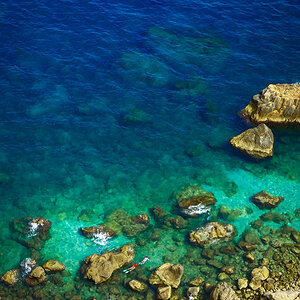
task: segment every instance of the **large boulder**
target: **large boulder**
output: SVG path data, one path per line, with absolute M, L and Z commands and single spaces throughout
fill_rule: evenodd
M 47 274 L 51 274 L 61 272 L 65 270 L 65 266 L 64 264 L 54 260 L 47 260 L 42 266 L 46 272 Z
M 263 190 L 263 191 L 260 192 L 254 195 L 252 199 L 253 199 L 254 204 L 256 204 L 259 208 L 264 209 L 271 209 L 277 207 L 284 199 L 283 197 L 279 196 L 275 196 L 268 192 Z
M 153 272 L 150 274 L 149 281 L 150 284 L 156 286 L 170 286 L 176 288 L 178 288 L 181 279 L 183 274 L 184 269 L 182 265 L 177 264 L 165 263 L 159 267 Z
M 33 218 L 29 217 L 25 217 L 21 219 L 15 219 L 13 223 L 14 230 L 13 237 L 20 243 L 27 247 L 34 248 L 38 250 L 42 248 L 44 243 L 49 237 L 49 231 L 51 227 L 52 222 L 41 217 L 35 217 Z
M 208 192 L 204 190 L 198 185 L 190 185 L 176 195 L 176 200 L 177 198 L 179 208 L 183 214 L 191 217 L 195 217 L 201 214 L 209 212 L 211 208 L 216 202 L 216 200 L 213 193 Z
M 216 222 L 210 222 L 205 225 L 206 226 L 201 227 L 198 229 L 190 232 L 189 235 L 190 242 L 191 242 L 198 245 L 203 247 L 212 243 L 214 243 L 220 241 L 227 241 L 232 239 L 236 231 L 236 229 L 234 225 L 226 223 Z
M 10 286 L 12 286 L 16 284 L 19 281 L 20 277 L 20 271 L 18 269 L 14 269 L 6 272 L 1 278 L 2 281 L 6 284 Z
M 106 252 L 102 254 L 93 254 L 87 257 L 82 264 L 80 270 L 84 278 L 92 281 L 96 284 L 100 284 L 104 282 L 110 278 L 113 272 L 117 270 L 125 265 L 129 264 L 133 261 L 135 254 L 134 249 L 132 245 L 125 245 L 115 250 L 117 251 L 112 251 Z
M 271 129 L 264 124 L 261 124 L 254 128 L 251 128 L 236 136 L 230 139 L 230 144 L 235 148 L 253 157 L 258 159 L 262 159 L 268 157 L 273 156 L 273 148 L 274 138 Z
M 224 282 L 217 285 L 213 290 L 210 295 L 210 300 L 239 300 L 239 297 L 237 296 L 235 292 L 230 285 Z
M 258 123 L 275 123 L 280 124 L 285 123 L 300 124 L 300 84 L 270 84 L 269 86 L 260 92 L 260 94 L 254 95 L 252 99 L 248 105 L 241 111 L 242 116 L 248 119 L 253 122 Z
M 29 274 L 26 279 L 26 283 L 30 286 L 35 286 L 41 283 L 46 281 L 48 279 L 44 269 L 40 266 L 36 266 L 36 267 L 32 269 L 32 270 Z

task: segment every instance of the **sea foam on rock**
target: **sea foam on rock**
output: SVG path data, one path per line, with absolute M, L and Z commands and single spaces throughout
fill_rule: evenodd
M 268 157 L 273 156 L 273 147 L 274 139 L 273 134 L 270 128 L 264 124 L 261 124 L 254 128 L 251 128 L 236 136 L 230 139 L 230 144 L 235 148 L 249 155 L 254 158 L 261 159 Z
M 213 193 L 205 191 L 200 186 L 196 185 L 191 185 L 186 188 L 177 194 L 176 197 L 180 211 L 184 214 L 191 217 L 195 217 L 201 214 L 205 213 L 210 212 L 212 206 L 216 203 L 216 199 Z
M 253 122 L 258 123 L 273 123 L 280 124 L 284 123 L 299 124 L 300 122 L 300 84 L 296 83 L 294 84 L 271 84 L 266 88 L 261 91 L 260 94 L 254 95 L 252 99 L 248 105 L 241 111 L 241 115 Z

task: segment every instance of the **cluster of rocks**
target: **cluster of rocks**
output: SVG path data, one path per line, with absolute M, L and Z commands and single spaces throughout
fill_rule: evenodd
M 263 90 L 262 90 L 260 94 L 254 95 L 250 103 L 239 113 L 245 118 L 251 122 L 260 124 L 257 127 L 249 129 L 238 135 L 230 139 L 230 144 L 235 148 L 255 158 L 260 159 L 273 156 L 273 147 L 274 139 L 272 131 L 266 124 L 300 124 L 300 84 L 271 84 Z
M 53 260 L 48 260 L 41 266 L 37 265 L 37 263 L 34 259 L 28 258 L 21 263 L 20 268 L 7 271 L 4 275 L 0 276 L 2 281 L 9 286 L 15 286 L 19 281 L 24 280 L 28 286 L 32 287 L 42 283 L 48 280 L 48 274 L 54 274 L 65 270 L 65 265 L 57 261 Z

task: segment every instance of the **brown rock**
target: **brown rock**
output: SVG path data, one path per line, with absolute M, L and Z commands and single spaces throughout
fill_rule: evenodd
M 165 300 L 170 299 L 172 293 L 172 289 L 171 286 L 160 286 L 162 287 L 158 287 L 157 291 L 158 295 L 157 294 L 157 299 Z
M 269 276 L 269 271 L 265 266 L 261 266 L 263 267 L 256 268 L 252 270 L 251 275 L 252 279 L 266 280 Z
M 44 269 L 40 266 L 35 266 L 37 267 L 34 267 L 27 277 L 26 279 L 26 283 L 31 286 L 34 286 L 39 284 L 47 280 L 48 279 Z
M 256 204 L 259 208 L 264 209 L 271 209 L 277 207 L 284 199 L 283 197 L 279 196 L 275 196 L 263 190 L 263 191 L 260 192 L 254 195 L 252 199 L 253 199 L 254 204 Z
M 116 235 L 115 231 L 114 231 L 106 226 L 101 224 L 100 225 L 88 227 L 82 227 L 81 230 L 83 235 L 88 238 L 92 238 L 100 235 L 106 238 L 110 238 Z
M 142 293 L 146 292 L 148 288 L 147 284 L 144 283 L 137 280 L 131 280 L 128 284 L 131 289 Z
M 230 285 L 224 282 L 217 285 L 213 290 L 210 295 L 210 300 L 239 300 L 239 299 L 235 292 Z
M 18 269 L 14 269 L 6 272 L 1 278 L 2 281 L 6 284 L 12 286 L 16 284 L 19 280 L 20 278 L 20 271 Z
M 96 254 L 93 254 L 87 257 L 82 264 L 80 270 L 84 278 L 91 280 L 96 284 L 100 284 L 110 278 L 113 272 L 127 264 L 129 264 L 133 261 L 135 254 L 134 249 L 132 245 L 125 245 L 114 251 L 106 252 L 100 255 Z
M 53 260 L 47 260 L 42 266 L 46 272 L 46 273 L 51 274 L 64 271 L 65 269 L 65 265 L 57 261 Z
M 258 159 L 262 159 L 273 155 L 273 146 L 274 138 L 271 129 L 264 124 L 261 124 L 256 127 L 248 129 L 239 135 L 231 138 L 229 143 L 235 148 L 253 157 Z
M 255 261 L 255 258 L 253 254 L 249 252 L 247 252 L 246 254 L 245 252 L 244 258 L 247 262 L 251 263 Z
M 248 284 L 248 279 L 244 278 L 240 278 L 239 280 L 238 278 L 238 288 L 241 289 L 247 288 Z
M 210 211 L 210 207 L 217 203 L 213 193 L 208 192 L 204 190 L 198 185 L 190 185 L 182 191 L 176 195 L 176 200 L 177 198 L 179 208 L 183 214 L 191 217 L 195 217 L 199 215 Z
M 182 266 L 178 264 L 174 264 L 166 263 L 159 267 L 153 272 L 150 275 L 149 279 L 149 283 L 152 285 L 164 285 L 171 286 L 175 288 L 178 288 L 181 278 L 183 274 L 183 270 L 184 270 Z
M 231 224 L 224 223 L 218 222 L 211 222 L 209 223 L 208 223 L 204 226 L 196 230 L 190 232 L 189 234 L 190 242 L 191 242 L 203 247 L 217 241 L 227 241 L 232 239 L 236 231 L 235 226 Z
M 242 116 L 248 119 L 253 122 L 258 123 L 274 123 L 281 124 L 285 123 L 300 124 L 300 84 L 270 84 L 269 86 L 260 92 L 260 94 L 254 95 L 252 99 L 249 104 L 241 112 Z
M 141 213 L 136 216 L 132 217 L 133 222 L 137 223 L 144 224 L 148 225 L 149 223 L 149 217 L 148 215 L 144 213 Z

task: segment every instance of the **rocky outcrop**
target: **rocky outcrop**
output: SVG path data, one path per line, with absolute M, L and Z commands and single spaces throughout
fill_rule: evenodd
M 6 272 L 1 278 L 2 281 L 6 284 L 10 286 L 12 286 L 16 284 L 19 281 L 20 277 L 20 271 L 18 269 L 14 269 Z
M 144 283 L 134 279 L 134 280 L 129 281 L 129 283 L 128 284 L 131 289 L 135 291 L 143 293 L 147 291 L 148 287 L 147 284 Z
M 38 250 L 42 248 L 44 243 L 49 237 L 49 231 L 52 225 L 51 221 L 45 219 L 40 217 L 35 217 L 33 218 L 27 217 L 20 219 L 15 219 L 13 223 L 14 230 L 13 237 L 20 243 L 27 247 L 34 248 Z
M 258 159 L 262 159 L 268 157 L 273 156 L 273 148 L 274 138 L 271 129 L 264 124 L 261 124 L 254 128 L 250 128 L 237 136 L 231 138 L 230 141 L 231 146 L 249 155 L 254 158 Z
M 190 242 L 191 242 L 198 245 L 203 247 L 212 243 L 222 241 L 227 241 L 232 239 L 236 231 L 235 226 L 231 224 L 224 223 L 218 222 L 211 222 L 209 223 L 208 223 L 204 226 L 196 230 L 190 232 L 189 235 Z
M 266 280 L 269 276 L 269 271 L 265 266 L 261 266 L 263 267 L 256 268 L 252 270 L 251 275 L 251 280 L 249 284 L 249 286 L 252 290 L 256 290 L 262 286 L 262 281 Z
M 264 296 L 268 298 L 266 299 L 273 300 L 299 300 L 300 298 L 300 291 L 277 291 L 275 292 L 271 292 L 265 293 L 265 295 Z
M 42 266 L 46 272 L 47 274 L 51 274 L 61 272 L 65 270 L 65 266 L 64 264 L 59 262 L 55 260 L 47 260 Z
M 239 300 L 239 298 L 236 294 L 235 292 L 230 285 L 224 282 L 217 285 L 213 290 L 210 295 L 210 300 Z
M 44 282 L 48 279 L 44 269 L 40 266 L 36 266 L 36 267 L 32 269 L 32 270 L 29 274 L 26 279 L 26 283 L 30 286 L 35 286 Z
M 271 84 L 266 88 L 259 93 L 261 94 L 254 95 L 252 99 L 248 105 L 241 111 L 241 115 L 246 118 L 253 122 L 258 123 L 270 123 L 281 124 L 285 123 L 298 124 L 300 123 L 300 84 Z
M 80 270 L 84 278 L 92 281 L 96 284 L 100 284 L 104 282 L 110 278 L 114 271 L 115 271 L 127 264 L 129 264 L 133 261 L 135 254 L 134 249 L 132 245 L 125 245 L 114 251 L 106 252 L 100 255 L 96 254 L 93 254 L 87 257 L 82 264 Z
M 141 213 L 136 216 L 130 217 L 124 209 L 117 209 L 105 218 L 105 222 L 96 226 L 81 228 L 82 233 L 87 237 L 96 239 L 101 240 L 106 240 L 114 236 L 123 234 L 127 236 L 131 237 L 135 236 L 149 228 L 149 217 L 146 213 Z
M 149 282 L 151 285 L 158 286 L 162 286 L 162 285 L 166 286 L 170 286 L 176 288 L 178 288 L 181 279 L 183 274 L 183 266 L 182 266 L 178 264 L 165 263 L 159 267 L 152 273 L 151 274 L 149 278 Z
M 179 208 L 183 214 L 191 217 L 195 217 L 201 214 L 209 212 L 211 208 L 216 202 L 216 200 L 213 193 L 208 192 L 204 190 L 198 185 L 190 185 L 182 191 L 176 195 L 176 199 L 178 203 Z
M 263 191 L 260 192 L 254 195 L 252 199 L 255 205 L 256 204 L 259 208 L 264 209 L 271 209 L 277 207 L 284 199 L 283 197 L 279 196 L 275 196 L 263 190 Z
M 106 238 L 110 238 L 116 235 L 116 233 L 111 229 L 105 226 L 101 225 L 97 225 L 97 226 L 86 227 L 82 227 L 81 230 L 83 235 L 88 238 L 93 238 L 98 236 L 102 236 Z

